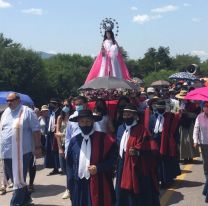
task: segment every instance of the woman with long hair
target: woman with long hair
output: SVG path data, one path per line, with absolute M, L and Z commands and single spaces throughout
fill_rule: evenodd
M 67 100 L 64 101 L 64 106 L 61 111 L 60 115 L 58 117 L 57 121 L 55 137 L 56 137 L 58 144 L 59 156 L 59 160 L 62 172 L 62 174 L 67 175 L 66 172 L 66 161 L 64 152 L 65 150 L 65 139 L 67 123 L 71 112 L 71 105 L 69 101 Z M 70 197 L 68 181 L 67 182 L 67 186 L 65 191 L 62 197 L 62 199 L 66 199 Z

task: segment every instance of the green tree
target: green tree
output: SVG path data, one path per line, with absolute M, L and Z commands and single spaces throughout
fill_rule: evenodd
M 138 60 L 140 71 L 142 75 L 146 75 L 154 71 L 158 71 L 162 69 L 167 69 L 167 70 L 171 69 L 172 61 L 172 57 L 171 59 L 170 54 L 169 47 L 159 47 L 157 51 L 156 49 L 151 47 L 147 51 L 144 55 L 144 58 Z
M 138 61 L 137 60 L 133 60 L 131 59 L 127 61 L 126 64 L 127 67 L 131 76 L 132 77 L 136 77 L 143 78 L 143 75 L 142 77 L 141 72 Z
M 169 47 L 164 47 L 160 46 L 158 49 L 156 56 L 156 58 L 155 65 L 157 62 L 158 66 L 157 65 L 158 69 L 158 70 L 163 69 L 165 68 L 170 69 L 172 62 L 172 58 L 170 56 L 170 51 Z M 155 68 L 156 70 L 156 65 Z
M 163 80 L 170 81 L 168 77 L 172 74 L 176 72 L 175 71 L 169 70 L 161 70 L 159 71 L 150 73 L 149 75 L 145 76 L 144 80 L 145 84 L 145 86 L 149 86 L 152 82 L 159 80 Z
M 50 96 L 56 96 L 63 99 L 69 97 L 70 95 L 74 95 L 77 94 L 77 89 L 83 84 L 92 65 L 93 61 L 91 57 L 87 56 L 82 57 L 82 56 L 77 54 L 69 55 L 63 54 L 59 54 L 49 59 L 44 60 L 44 65 L 48 80 L 50 89 Z
M 176 55 L 176 56 L 173 60 L 172 69 L 179 71 L 186 71 L 187 66 L 191 64 L 195 64 L 200 65 L 200 58 L 197 56 L 193 56 L 184 54 L 182 55 Z
M 200 68 L 201 76 L 205 76 L 208 77 L 208 60 L 205 61 L 200 64 Z
M 21 44 L 17 43 L 14 43 L 12 39 L 8 38 L 5 38 L 3 34 L 1 32 L 0 35 L 0 47 L 3 48 L 9 48 L 13 47 L 17 48 L 21 48 Z
M 27 50 L 22 48 L 21 44 L 13 42 L 13 40 L 5 37 L 0 33 L 0 86 L 1 90 L 10 91 L 14 91 L 27 94 L 32 97 L 36 104 L 40 104 L 44 102 L 47 97 L 47 82 L 45 77 L 45 73 L 43 68 L 43 64 L 41 59 L 36 53 L 31 50 Z
M 127 51 L 121 46 L 119 46 L 120 51 L 125 62 L 126 61 L 130 58 L 129 57 Z

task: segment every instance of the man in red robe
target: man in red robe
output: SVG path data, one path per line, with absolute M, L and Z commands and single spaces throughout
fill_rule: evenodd
M 132 104 L 128 104 L 124 109 L 123 114 L 123 123 L 118 129 L 117 137 L 117 141 L 119 146 L 119 155 L 117 172 L 116 189 L 116 206 L 159 206 L 159 193 L 157 175 L 157 160 L 158 148 L 156 142 L 148 136 L 148 132 L 138 118 L 137 112 L 137 108 Z
M 151 114 L 149 128 L 153 138 L 157 143 L 159 148 L 160 154 L 160 160 L 158 166 L 158 174 L 160 183 L 162 188 L 166 188 L 170 186 L 170 185 L 177 176 L 181 174 L 179 163 L 179 153 L 178 148 L 179 138 L 178 127 L 179 119 L 179 115 L 171 112 L 167 112 L 166 109 L 166 101 L 161 99 L 156 102 L 154 112 Z

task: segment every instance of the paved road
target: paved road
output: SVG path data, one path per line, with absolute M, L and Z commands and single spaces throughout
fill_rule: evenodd
M 169 189 L 161 192 L 161 206 L 170 206 L 168 205 L 175 206 L 175 205 L 182 206 L 203 206 L 208 205 L 204 203 L 204 198 L 201 193 L 203 188 L 204 179 L 203 172 L 202 163 L 201 159 L 194 161 L 194 164 L 190 165 L 181 166 L 182 170 L 182 175 L 178 177 L 173 186 Z M 60 175 L 50 176 L 46 175 L 51 171 L 47 169 L 43 169 L 43 161 L 39 159 L 38 164 L 38 170 L 35 182 L 35 191 L 32 195 L 33 203 L 38 206 L 71 206 L 70 200 L 63 200 L 61 197 L 65 189 L 65 177 Z M 7 194 L 3 196 L 0 196 L 0 206 L 9 206 L 9 203 L 12 193 L 10 189 Z
M 195 159 L 194 164 L 184 165 L 186 166 L 181 166 L 182 170 L 182 175 L 177 178 L 177 179 L 171 188 L 165 191 L 161 197 L 161 206 L 170 206 L 168 205 L 175 206 L 175 205 L 182 206 L 203 206 L 208 205 L 208 204 L 204 202 L 205 198 L 202 194 L 202 191 L 204 186 L 205 178 L 203 174 L 203 169 L 202 162 L 201 158 L 200 158 L 196 160 Z
M 65 186 L 66 178 L 67 177 L 59 175 L 49 176 L 46 175 L 52 170 L 50 169 L 43 169 L 43 160 L 41 159 L 37 161 L 37 172 L 35 182 L 35 191 L 32 195 L 33 203 L 38 206 L 71 206 L 70 199 L 64 200 L 61 198 L 65 190 Z M 0 206 L 9 206 L 10 199 L 11 199 L 12 192 L 10 189 L 9 191 L 6 195 L 0 196 Z

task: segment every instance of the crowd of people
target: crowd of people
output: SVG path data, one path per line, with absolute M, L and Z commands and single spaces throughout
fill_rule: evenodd
M 13 194 L 10 206 L 26 205 L 32 202 L 30 194 L 34 191 L 34 182 L 36 174 L 35 159 L 43 156 L 45 168 L 51 168 L 49 175 L 63 175 L 66 179 L 66 189 L 63 193 L 63 199 L 71 198 L 72 206 L 96 206 L 100 205 L 133 206 L 143 205 L 148 206 L 155 206 L 160 205 L 159 195 L 161 188 L 169 188 L 177 176 L 181 174 L 180 163 L 185 164 L 192 163 L 194 158 L 200 156 L 199 147 L 200 145 L 204 166 L 206 181 L 203 193 L 206 197 L 204 201 L 208 202 L 208 135 L 208 102 L 187 101 L 184 98 L 189 88 L 182 88 L 179 92 L 172 88 L 168 89 L 156 89 L 150 86 L 146 91 L 140 92 L 135 97 L 122 96 L 111 105 L 101 98 L 92 104 L 83 96 L 79 96 L 62 101 L 53 97 L 48 104 L 39 108 L 32 108 L 22 105 L 20 97 L 17 93 L 10 93 L 7 98 L 8 106 L 1 116 L 0 157 L 3 167 L 3 174 L 2 185 L 0 189 L 1 194 L 6 194 L 7 187 L 13 185 Z M 29 170 L 29 184 L 26 183 L 26 177 Z

